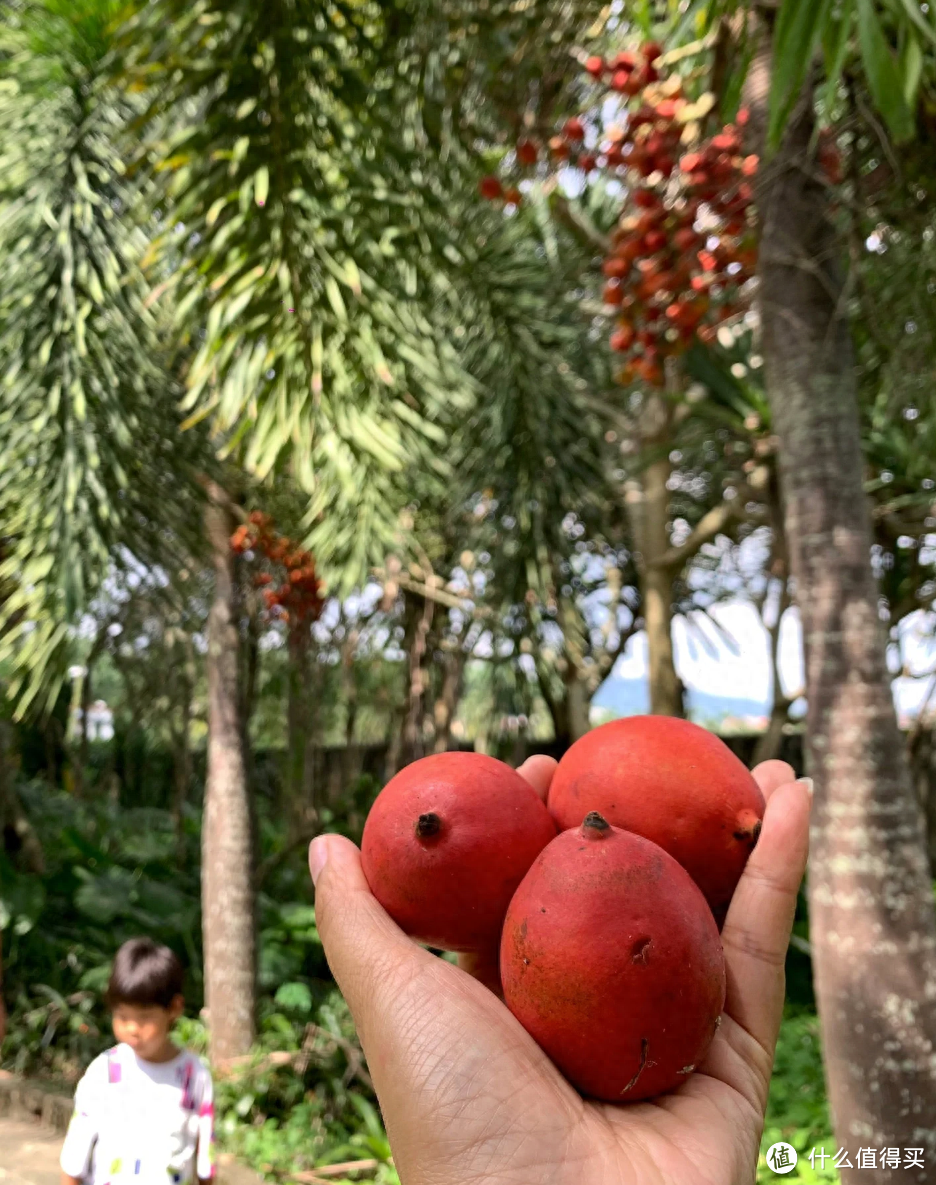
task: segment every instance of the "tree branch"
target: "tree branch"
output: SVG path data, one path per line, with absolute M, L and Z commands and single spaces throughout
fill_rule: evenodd
M 650 561 L 648 566 L 657 567 L 678 567 L 698 553 L 702 546 L 711 541 L 719 534 L 723 532 L 732 519 L 743 517 L 744 512 L 740 497 L 729 501 L 724 501 L 705 514 L 684 542 L 669 549 L 660 556 Z

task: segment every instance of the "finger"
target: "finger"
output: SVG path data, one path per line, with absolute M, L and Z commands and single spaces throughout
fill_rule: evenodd
M 330 968 L 353 1015 L 363 1043 L 385 1004 L 387 995 L 421 971 L 427 961 L 436 962 L 434 956 L 410 940 L 388 915 L 371 893 L 362 869 L 359 851 L 351 841 L 336 835 L 322 835 L 313 840 L 309 850 L 309 866 L 315 888 L 316 923 Z
M 794 770 L 788 763 L 777 760 L 768 760 L 757 765 L 752 771 L 752 775 L 759 786 L 766 800 L 780 786 L 793 782 L 796 776 Z
M 558 764 L 554 758 L 541 754 L 530 756 L 516 771 L 527 780 L 545 802 L 551 782 Z
M 811 795 L 805 782 L 790 782 L 773 790 L 769 798 L 760 836 L 733 896 L 722 933 L 727 973 L 726 1012 L 763 1047 L 772 1053 L 779 1029 L 785 991 L 784 966 L 799 888 L 805 871 L 808 848 Z

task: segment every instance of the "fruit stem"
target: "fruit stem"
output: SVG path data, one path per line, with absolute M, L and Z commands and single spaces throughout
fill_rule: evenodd
M 599 838 L 603 837 L 603 833 L 610 831 L 610 824 L 597 812 L 592 811 L 587 814 L 582 825 L 584 835 L 592 832 L 591 838 Z
M 417 837 L 425 839 L 437 835 L 441 829 L 441 818 L 436 814 L 431 812 L 420 815 L 415 825 L 415 832 Z

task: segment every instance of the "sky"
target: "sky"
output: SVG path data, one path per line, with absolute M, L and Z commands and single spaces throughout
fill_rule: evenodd
M 686 686 L 716 696 L 751 700 L 766 705 L 770 697 L 769 639 L 752 604 L 740 599 L 713 606 L 710 611 L 737 645 L 737 653 L 710 628 L 706 631 L 713 654 L 695 640 L 683 619 L 676 618 L 673 628 L 675 659 L 678 672 Z M 899 628 L 899 646 L 893 646 L 889 655 L 896 705 L 900 713 L 915 714 L 936 681 L 928 676 L 936 664 L 936 645 L 932 636 L 933 618 L 919 611 L 904 619 Z M 797 609 L 788 609 L 781 624 L 779 665 L 782 684 L 788 696 L 803 690 L 804 679 L 801 626 Z M 644 679 L 647 673 L 647 645 L 645 632 L 635 635 L 614 668 L 611 678 Z M 899 674 L 903 663 L 909 675 Z M 930 704 L 936 708 L 936 690 Z

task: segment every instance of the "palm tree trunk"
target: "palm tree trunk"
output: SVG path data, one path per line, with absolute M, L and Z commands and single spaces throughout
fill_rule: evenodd
M 667 484 L 673 470 L 667 453 L 670 441 L 671 411 L 667 401 L 656 395 L 646 393 L 640 417 L 641 446 L 650 451 L 653 458 L 643 469 L 636 481 L 629 483 L 626 498 L 634 539 L 639 556 L 637 564 L 641 587 L 642 608 L 648 644 L 650 705 L 650 713 L 683 716 L 682 686 L 675 668 L 672 639 L 674 567 L 659 562 L 670 548 L 669 525 L 669 492 Z
M 779 444 L 787 538 L 804 634 L 808 705 L 807 765 L 816 787 L 812 822 L 809 897 L 817 991 L 831 1104 L 839 1145 L 924 1147 L 926 1164 L 936 1155 L 936 924 L 921 810 L 913 790 L 893 705 L 876 585 L 870 564 L 871 522 L 863 485 L 854 357 L 837 261 L 839 244 L 828 215 L 828 195 L 809 164 L 813 121 L 811 92 L 787 123 L 782 144 L 759 178 L 761 300 L 767 385 Z M 843 1183 L 885 1182 L 889 1171 L 842 1169 Z M 752 94 L 761 102 L 768 90 L 766 61 L 759 59 L 752 74 Z
M 208 622 L 208 764 L 203 826 L 202 902 L 206 1000 L 209 1016 L 211 1057 L 216 1064 L 247 1052 L 254 1040 L 256 991 L 255 972 L 256 933 L 254 904 L 252 831 L 239 692 L 239 629 L 233 555 L 228 541 L 235 525 L 228 497 L 214 482 L 208 482 L 207 489 L 206 527 L 215 574 L 215 589 Z

